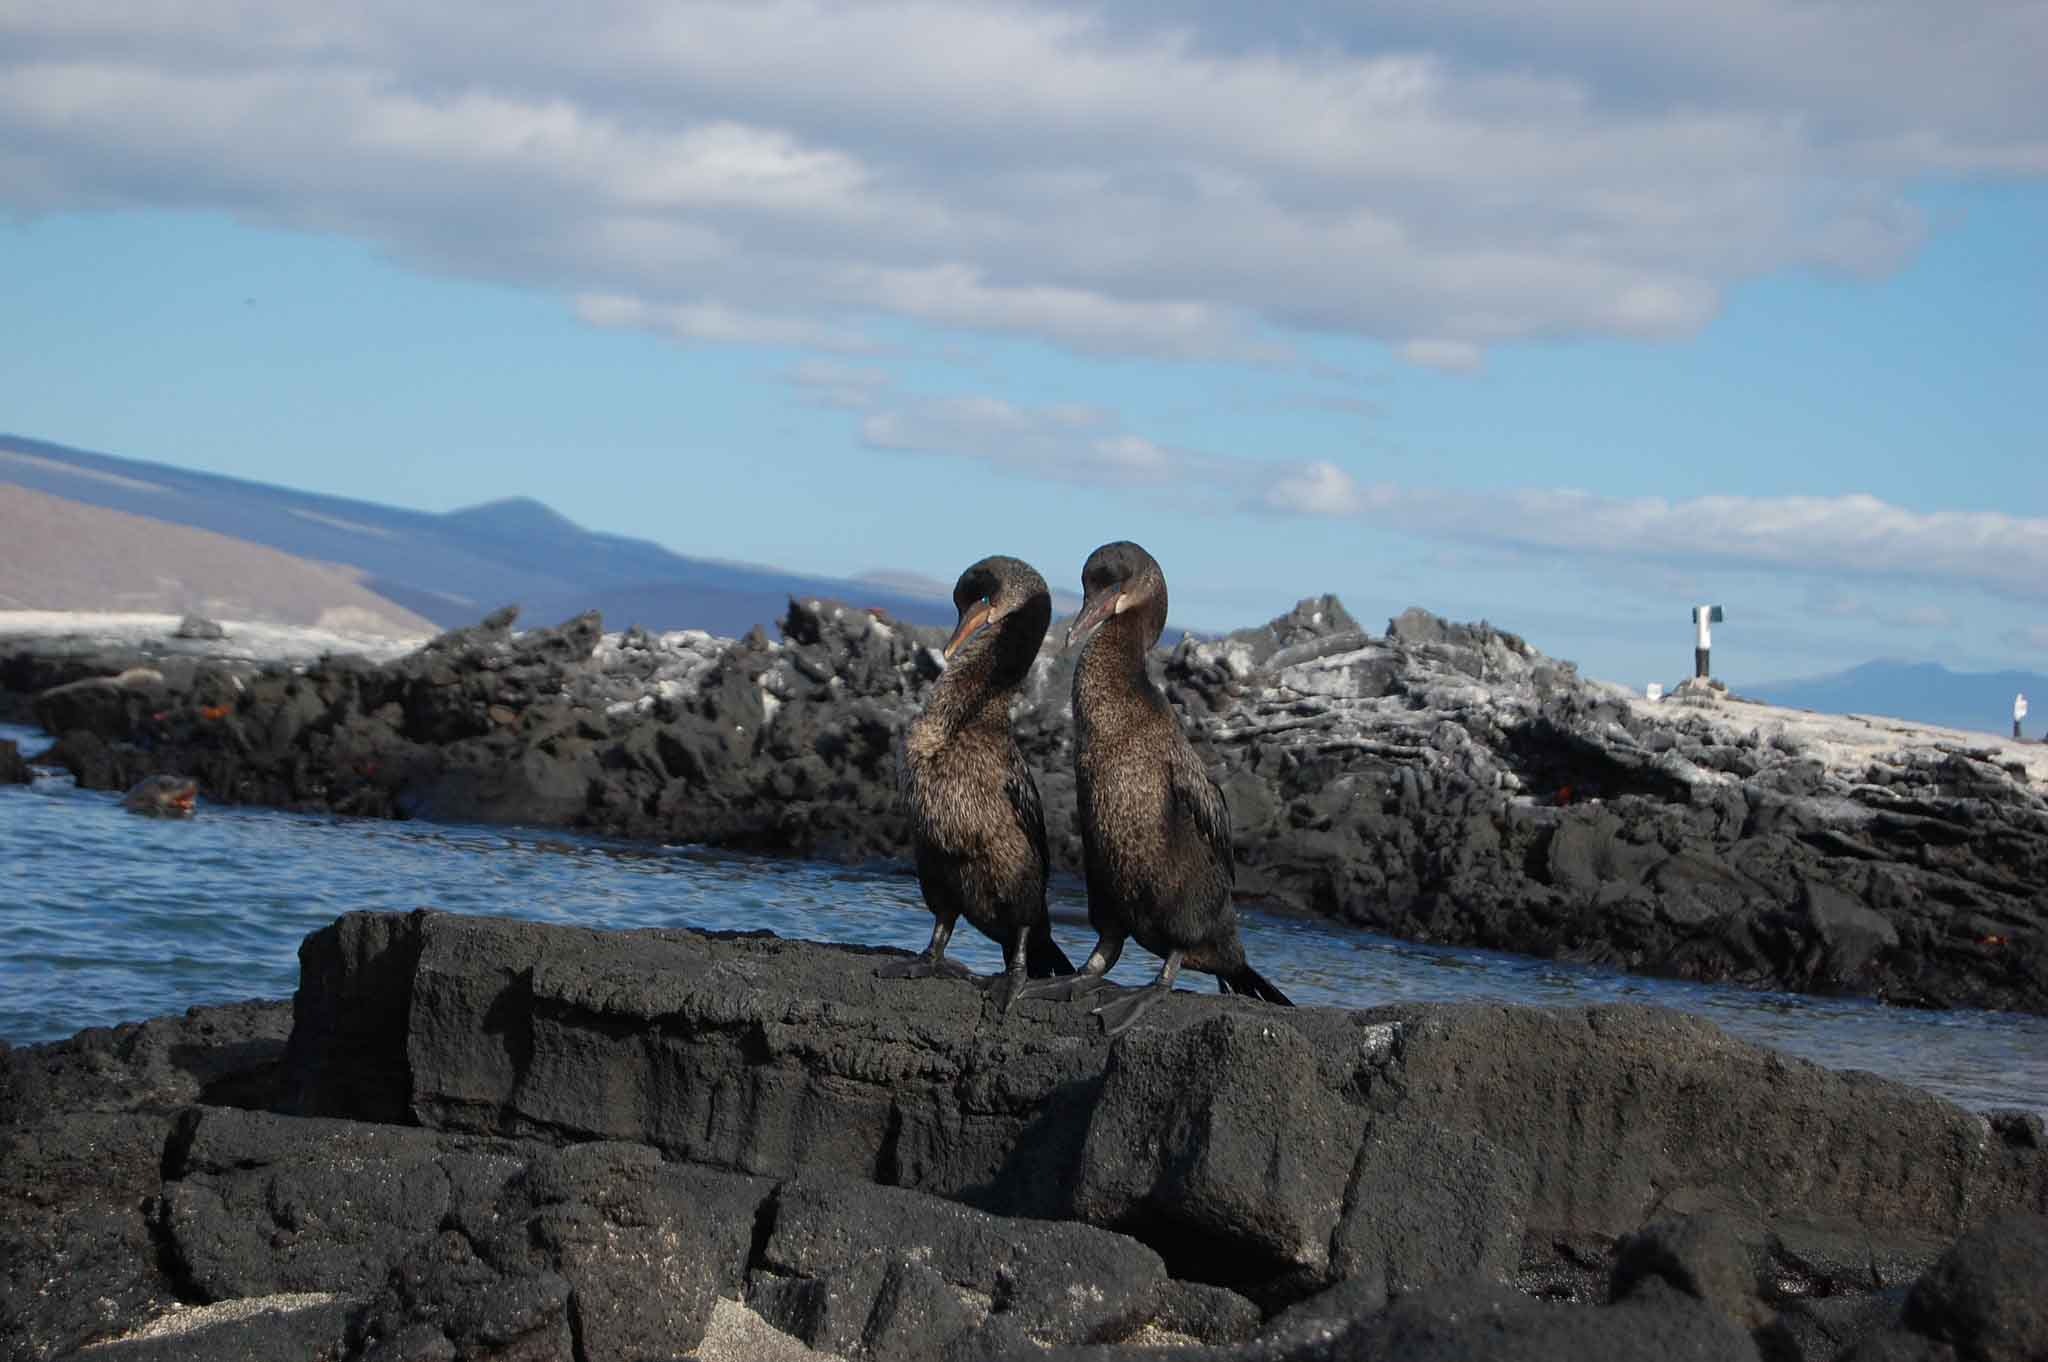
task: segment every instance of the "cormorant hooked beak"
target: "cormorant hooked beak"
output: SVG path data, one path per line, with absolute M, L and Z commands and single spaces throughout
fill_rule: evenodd
M 953 634 L 944 647 L 942 655 L 948 661 L 968 638 L 995 621 L 996 617 L 992 604 L 989 600 L 983 599 L 963 613 Z
M 1125 611 L 1131 603 L 1131 594 L 1119 588 L 1108 588 L 1084 602 L 1082 611 L 1071 623 L 1066 635 L 1065 647 L 1070 649 L 1087 639 L 1108 619 Z

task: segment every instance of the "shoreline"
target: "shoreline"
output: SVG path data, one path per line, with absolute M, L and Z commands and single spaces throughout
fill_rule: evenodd
M 2048 909 L 2028 887 L 2048 880 L 2048 745 L 1723 699 L 1707 705 L 1649 701 L 1578 674 L 1511 635 L 1411 612 L 1368 635 L 1329 597 L 1252 630 L 1155 654 L 1152 665 L 1231 804 L 1240 897 L 1428 944 L 1481 947 L 1702 982 L 2048 1014 Z M 386 659 L 302 651 L 268 671 L 252 657 L 190 654 L 140 638 L 24 642 L 0 632 L 0 698 L 60 735 L 53 755 L 89 788 L 120 788 L 158 770 L 197 775 L 209 800 L 373 816 L 524 825 L 852 863 L 901 862 L 908 839 L 894 796 L 893 740 L 937 672 L 937 635 L 830 602 L 793 602 L 777 638 L 605 632 L 594 617 L 516 634 L 504 616 Z M 1015 725 L 1045 800 L 1057 871 L 1078 866 L 1065 701 L 1071 659 L 1047 649 L 1027 684 Z

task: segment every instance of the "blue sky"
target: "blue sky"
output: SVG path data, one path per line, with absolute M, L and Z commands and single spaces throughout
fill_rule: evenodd
M 1932 17 L 1901 3 L 1689 6 L 1562 0 L 1535 25 L 1505 0 L 1299 6 L 1282 26 L 1205 4 L 604 4 L 560 13 L 480 6 L 143 4 L 83 0 L 0 17 L 0 429 L 103 451 L 432 510 L 530 494 L 584 523 L 700 554 L 834 574 L 905 572 L 944 582 L 985 552 L 1018 553 L 1070 590 L 1095 543 L 1135 537 L 1165 563 L 1179 623 L 1230 628 L 1332 590 L 1371 628 L 1410 604 L 1498 623 L 1597 675 L 1636 684 L 1689 669 L 1691 603 L 1723 603 L 1715 669 L 1733 683 L 1811 674 L 1879 656 L 1936 657 L 1960 669 L 2048 668 L 2048 90 L 2048 6 L 1984 3 Z

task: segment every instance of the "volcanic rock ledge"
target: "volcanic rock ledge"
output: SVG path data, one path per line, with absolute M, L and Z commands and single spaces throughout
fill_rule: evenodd
M 1410 611 L 1373 637 L 1326 596 L 1263 627 L 1154 656 L 1155 671 L 1230 799 L 1241 894 L 1299 905 L 1408 939 L 1489 947 L 1748 986 L 1865 994 L 1908 1004 L 2048 1010 L 2048 747 L 1880 721 L 1818 716 L 1704 694 L 1658 706 L 1581 677 L 1511 634 Z M 385 665 L 343 656 L 292 668 L 39 644 L 0 658 L 0 678 L 61 741 L 50 755 L 90 787 L 118 789 L 165 769 L 198 776 L 208 798 L 358 814 L 568 825 L 614 835 L 847 860 L 904 858 L 909 836 L 895 794 L 895 740 L 939 670 L 938 637 L 834 602 L 793 602 L 778 639 L 603 633 L 597 616 L 518 634 L 509 609 Z M 1079 867 L 1071 762 L 1070 659 L 1048 649 L 1033 671 L 1015 720 L 1038 778 L 1060 868 Z
M 1000 1018 L 977 982 L 876 980 L 881 952 L 785 941 L 766 934 L 612 933 L 423 912 L 349 915 L 306 939 L 296 1002 L 214 1009 L 0 1054 L 0 1335 L 8 1358 L 575 1358 L 787 1356 L 800 1345 L 854 1359 L 1040 1357 L 1047 1346 L 1136 1359 L 1136 1345 L 1202 1346 L 1202 1357 L 1288 1362 L 1360 1356 L 1574 1358 L 2042 1357 L 2048 1342 L 2048 1141 L 2037 1116 L 1969 1113 L 1902 1085 L 1780 1058 L 1678 1014 L 1633 1007 L 1546 1011 L 1480 1006 L 1289 1010 L 1181 991 L 1113 1044 L 1083 1008 L 1031 1002 Z M 756 1319 L 749 1352 L 718 1324 L 741 1301 Z

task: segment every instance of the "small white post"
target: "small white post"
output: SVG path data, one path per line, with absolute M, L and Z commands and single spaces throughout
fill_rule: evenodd
M 2015 698 L 2013 706 L 2013 737 L 2016 741 L 2022 739 L 2022 721 L 2028 713 L 2028 705 L 2024 693 L 2018 693 Z

